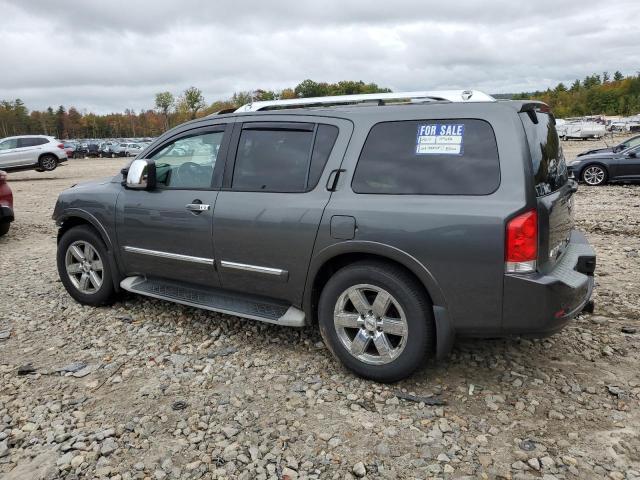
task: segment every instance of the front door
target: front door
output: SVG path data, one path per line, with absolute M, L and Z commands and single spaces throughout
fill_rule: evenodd
M 323 119 L 317 123 L 310 117 L 309 121 L 281 122 L 248 122 L 236 125 L 232 139 L 224 186 L 218 198 L 214 218 L 214 241 L 222 286 L 227 289 L 263 295 L 299 304 L 303 293 L 309 263 L 320 221 L 331 194 L 325 186 L 331 170 L 338 169 L 352 130 L 350 123 L 337 120 Z
M 156 163 L 157 187 L 151 191 L 144 191 L 124 189 L 117 201 L 117 236 L 121 257 L 128 275 L 142 275 L 182 281 L 205 286 L 219 286 L 219 279 L 214 267 L 212 228 L 212 218 L 221 179 L 228 137 L 226 125 L 216 125 L 183 132 L 167 140 L 147 156 Z
M 634 178 L 640 178 L 640 146 L 636 146 L 618 155 L 615 166 L 615 177 Z

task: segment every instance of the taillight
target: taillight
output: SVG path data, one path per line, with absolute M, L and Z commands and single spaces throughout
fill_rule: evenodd
M 57 148 L 64 149 L 64 144 L 63 145 L 62 143 L 57 145 L 57 146 L 59 147 Z
M 506 249 L 505 253 L 506 269 L 507 273 L 526 273 L 535 271 L 537 266 L 538 246 L 538 218 L 536 210 L 532 210 L 519 215 L 508 222 L 506 229 Z

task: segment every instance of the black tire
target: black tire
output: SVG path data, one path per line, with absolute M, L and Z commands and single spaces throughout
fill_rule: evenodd
M 51 171 L 55 170 L 58 164 L 58 159 L 55 155 L 51 154 L 47 154 L 40 157 L 39 162 L 39 167 L 44 171 Z
M 581 173 L 581 180 L 588 185 L 593 186 L 601 186 L 606 184 L 608 180 L 608 173 L 607 169 L 603 166 L 598 164 L 589 164 L 584 167 Z
M 0 237 L 5 235 L 9 232 L 10 226 L 10 222 L 0 222 Z
M 60 278 L 67 291 L 77 302 L 87 305 L 95 306 L 110 305 L 115 299 L 115 290 L 113 284 L 113 275 L 106 246 L 96 231 L 92 228 L 85 225 L 81 225 L 70 229 L 64 233 L 58 244 L 57 253 L 57 267 Z M 74 285 L 68 273 L 65 260 L 69 247 L 73 244 L 79 241 L 87 243 L 97 252 L 102 263 L 102 282 L 100 287 L 93 293 L 88 294 L 83 292 Z
M 424 363 L 426 357 L 432 353 L 435 345 L 435 330 L 431 303 L 426 295 L 422 286 L 418 281 L 403 269 L 395 265 L 377 261 L 362 261 L 350 265 L 341 269 L 332 276 L 324 287 L 319 300 L 318 313 L 320 332 L 330 351 L 349 369 L 358 375 L 379 382 L 394 382 L 409 376 Z M 372 364 L 362 360 L 351 354 L 341 339 L 334 323 L 334 311 L 348 289 L 358 285 L 366 285 L 381 289 L 389 293 L 398 304 L 406 317 L 406 330 L 404 347 L 396 357 L 384 364 Z M 364 353 L 371 349 L 374 342 L 372 336 Z M 377 331 L 367 333 L 371 335 L 378 335 Z M 375 300 L 370 300 L 370 305 L 374 304 Z

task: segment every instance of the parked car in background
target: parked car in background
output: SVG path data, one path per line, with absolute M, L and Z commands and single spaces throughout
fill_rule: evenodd
M 121 143 L 113 147 L 113 151 L 116 156 L 126 157 L 138 155 L 144 149 L 142 145 L 135 143 Z
M 0 171 L 0 237 L 9 232 L 10 225 L 14 220 L 13 201 L 13 197 L 11 189 L 7 182 L 7 173 L 4 171 Z
M 59 227 L 57 262 L 60 278 L 71 297 L 85 305 L 110 304 L 120 290 L 279 325 L 301 327 L 317 323 L 329 350 L 354 373 L 377 381 L 392 382 L 410 375 L 432 353 L 441 358 L 447 354 L 455 336 L 549 335 L 563 328 L 588 303 L 594 285 L 595 253 L 582 233 L 574 229 L 572 196 L 578 186 L 569 179 L 549 106 L 533 101 L 497 101 L 478 91 L 392 93 L 254 102 L 232 114 L 208 116 L 167 131 L 114 178 L 79 184 L 61 193 L 52 215 Z M 377 105 L 349 105 L 374 100 Z M 303 108 L 326 103 L 323 109 Z
M 88 144 L 84 142 L 80 142 L 82 143 L 78 143 L 74 152 L 73 158 L 84 158 L 87 156 L 88 152 Z
M 640 180 L 640 144 L 619 152 L 600 152 L 578 156 L 575 160 L 568 162 L 567 166 L 570 173 L 573 177 L 589 185 L 594 186 L 604 185 L 609 182 L 615 182 L 636 181 Z
M 77 146 L 75 143 L 71 142 L 64 142 L 63 145 L 65 151 L 67 155 L 67 158 L 73 158 Z
M 627 149 L 633 147 L 640 145 L 640 135 L 638 135 L 625 140 L 616 145 L 609 147 L 588 150 L 579 154 L 578 153 L 578 157 L 586 155 L 590 155 L 596 153 L 601 153 L 612 152 L 617 153 Z
M 24 136 L 17 136 L 4 138 L 0 140 L 0 169 L 6 171 L 27 170 L 34 169 L 41 172 L 54 170 L 61 163 L 67 161 L 67 154 L 63 143 L 51 136 L 37 135 L 28 135 Z

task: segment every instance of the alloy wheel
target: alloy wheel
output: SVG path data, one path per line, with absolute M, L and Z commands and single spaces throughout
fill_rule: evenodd
M 605 176 L 605 172 L 601 167 L 595 166 L 590 166 L 584 171 L 583 178 L 585 182 L 590 185 L 598 185 L 604 182 Z
M 65 265 L 66 271 L 74 287 L 83 294 L 95 294 L 102 286 L 104 274 L 102 260 L 96 249 L 89 243 L 85 241 L 75 241 L 68 248 L 65 257 Z
M 365 284 L 351 286 L 339 296 L 334 309 L 334 326 L 338 337 L 345 348 L 352 356 L 365 363 L 375 365 L 381 365 L 389 363 L 396 359 L 402 352 L 406 345 L 408 330 L 408 325 L 406 316 L 398 301 L 387 291 L 377 286 Z

